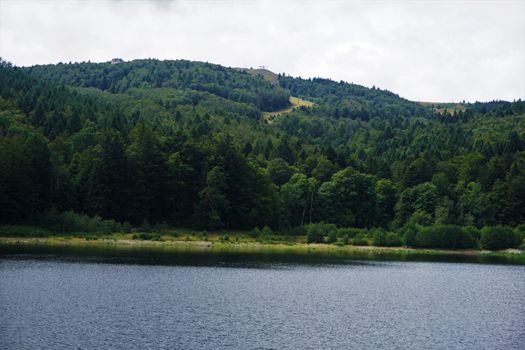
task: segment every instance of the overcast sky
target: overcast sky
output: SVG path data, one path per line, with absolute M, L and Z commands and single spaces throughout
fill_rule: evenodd
M 525 1 L 370 1 L 366 2 L 310 1 L 259 1 L 127 1 L 123 0 L 103 1 L 30 1 L 0 0 L 0 56 L 20 66 L 75 61 L 107 61 L 116 56 L 128 60 L 136 58 L 185 59 L 211 62 L 233 67 L 257 67 L 263 65 L 274 71 L 302 77 L 324 77 L 388 89 L 412 100 L 433 101 L 466 101 L 525 98 Z

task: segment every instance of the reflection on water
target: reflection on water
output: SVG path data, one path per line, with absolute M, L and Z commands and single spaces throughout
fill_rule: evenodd
M 130 263 L 158 265 L 212 266 L 234 264 L 238 266 L 244 264 L 251 265 L 265 263 L 273 264 L 278 263 L 319 264 L 346 264 L 352 260 L 393 261 L 418 261 L 508 264 L 518 263 L 516 258 L 501 256 L 413 253 L 390 253 L 386 251 L 338 251 L 306 250 L 302 251 L 292 250 L 265 249 L 249 251 L 238 249 L 234 246 L 220 249 L 196 249 L 190 246 L 186 249 L 158 246 L 80 245 L 0 245 L 0 256 L 4 255 L 11 256 L 15 255 L 19 256 L 23 255 L 38 256 L 42 258 L 55 256 L 76 261 L 93 261 L 115 263 Z

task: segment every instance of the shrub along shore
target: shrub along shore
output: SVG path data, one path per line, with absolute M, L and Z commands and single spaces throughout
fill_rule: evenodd
M 0 242 L 4 244 L 66 244 L 71 245 L 88 244 L 114 244 L 118 245 L 151 246 L 163 243 L 167 246 L 173 246 L 181 243 L 186 247 L 222 247 L 238 245 L 236 249 L 255 250 L 276 245 L 293 246 L 300 250 L 314 249 L 328 251 L 357 250 L 399 252 L 413 251 L 430 253 L 463 254 L 468 255 L 485 254 L 497 251 L 504 255 L 509 254 L 525 257 L 525 225 L 515 227 L 501 226 L 490 226 L 479 228 L 472 226 L 463 227 L 455 225 L 434 224 L 429 226 L 413 225 L 406 226 L 397 231 L 390 231 L 384 228 L 359 229 L 355 228 L 340 228 L 332 224 L 307 224 L 284 232 L 274 232 L 269 227 L 257 228 L 250 231 L 199 231 L 173 228 L 163 224 L 151 225 L 146 222 L 139 227 L 134 228 L 127 224 L 121 224 L 114 221 L 68 212 L 45 217 L 37 222 L 38 226 L 20 225 L 0 226 Z
M 332 224 L 317 223 L 299 226 L 288 230 L 274 231 L 267 226 L 246 231 L 222 230 L 222 239 L 227 242 L 232 232 L 238 232 L 235 238 L 262 243 L 280 242 L 319 243 L 333 244 L 341 246 L 350 245 L 365 246 L 369 245 L 391 247 L 434 248 L 445 249 L 474 249 L 501 250 L 511 248 L 519 248 L 525 251 L 525 224 L 514 227 L 500 225 L 482 227 L 441 224 L 422 225 L 414 223 L 410 223 L 396 230 L 389 230 L 385 228 L 342 228 Z M 0 225 L 0 237 L 35 237 L 58 236 L 78 236 L 93 240 L 100 236 L 118 233 L 132 234 L 131 238 L 138 240 L 162 240 L 168 237 L 182 237 L 190 240 L 203 239 L 210 235 L 210 231 L 198 231 L 186 229 L 175 229 L 164 223 L 152 225 L 145 221 L 140 227 L 133 227 L 128 223 L 119 223 L 113 220 L 105 220 L 98 216 L 92 217 L 70 211 L 66 212 L 51 211 L 43 215 L 36 216 L 29 225 Z

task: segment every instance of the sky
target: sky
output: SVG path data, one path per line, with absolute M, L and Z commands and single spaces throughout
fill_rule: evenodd
M 64 62 L 104 62 L 116 57 L 130 60 L 138 58 L 185 59 L 210 62 L 232 67 L 266 67 L 274 72 L 303 77 L 323 77 L 387 89 L 411 100 L 438 102 L 480 101 L 525 99 L 525 0 L 501 1 L 268 1 L 200 1 L 118 0 L 50 1 L 0 0 L 0 56 L 18 66 Z

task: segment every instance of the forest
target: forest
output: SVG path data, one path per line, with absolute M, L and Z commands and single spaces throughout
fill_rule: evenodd
M 525 102 L 520 100 L 465 103 L 452 113 L 436 105 L 409 101 L 389 91 L 319 78 L 304 79 L 278 73 L 269 78 L 249 69 L 236 69 L 208 63 L 182 60 L 165 61 L 146 59 L 115 64 L 86 62 L 16 67 L 4 59 L 0 61 L 0 225 L 30 225 L 60 232 L 132 230 L 139 227 L 186 227 L 198 230 L 250 230 L 256 234 L 269 231 L 277 235 L 306 235 L 309 242 L 338 242 L 358 244 L 368 240 L 377 245 L 401 245 L 422 247 L 499 249 L 521 246 L 525 237 Z M 291 95 L 314 103 L 313 107 L 301 107 L 267 122 L 262 114 L 287 107 Z

